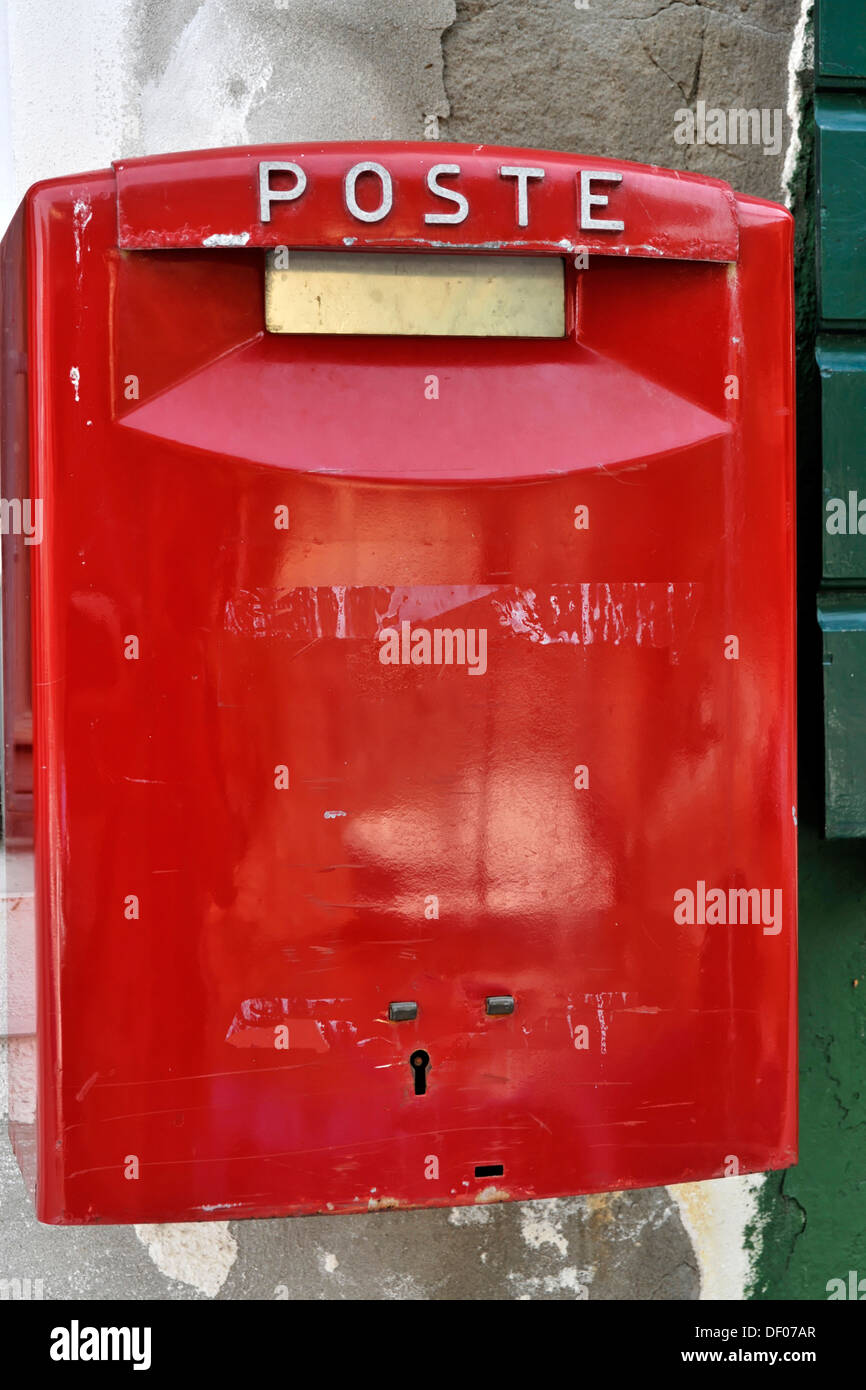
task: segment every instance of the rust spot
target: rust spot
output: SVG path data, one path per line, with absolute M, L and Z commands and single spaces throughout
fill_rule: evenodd
M 490 1186 L 481 1190 L 475 1197 L 475 1204 L 486 1204 L 507 1201 L 511 1200 L 511 1194 L 507 1191 L 494 1186 Z
M 376 1198 L 370 1197 L 368 1204 L 368 1211 L 394 1210 L 399 1209 L 401 1205 L 399 1199 L 387 1197 L 383 1198 Z

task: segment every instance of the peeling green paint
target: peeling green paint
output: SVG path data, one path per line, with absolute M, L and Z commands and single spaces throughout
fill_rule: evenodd
M 849 1269 L 866 1276 L 866 850 L 861 842 L 827 842 L 811 827 L 801 829 L 800 860 L 801 1023 L 800 1028 L 800 1161 L 797 1167 L 770 1177 L 759 1198 L 759 1231 L 752 1232 L 755 1245 L 760 1244 L 749 1297 L 771 1299 L 825 1299 L 830 1278 L 846 1279 Z
M 820 834 L 823 805 L 821 653 L 814 601 L 820 583 L 821 503 L 820 406 L 814 347 L 816 325 L 812 111 L 810 101 L 803 115 L 803 146 L 795 187 L 794 209 L 797 220 L 796 287 L 798 311 L 798 404 L 800 832 L 800 1156 L 799 1166 L 768 1177 L 759 1198 L 757 1218 L 746 1238 L 755 1256 L 749 1298 L 783 1300 L 827 1299 L 827 1282 L 856 1270 L 866 1277 L 866 844 L 862 841 L 826 841 Z

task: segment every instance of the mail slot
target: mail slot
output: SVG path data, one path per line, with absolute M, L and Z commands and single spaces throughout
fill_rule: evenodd
M 31 188 L 3 240 L 3 611 L 5 858 L 31 914 L 9 913 L 10 957 L 21 1014 L 13 1064 L 11 1137 L 43 1222 L 155 1222 L 464 1205 L 654 1185 L 784 1167 L 796 1158 L 793 387 L 791 221 L 786 211 L 697 176 L 577 155 L 473 146 L 387 143 L 229 149 L 135 160 Z

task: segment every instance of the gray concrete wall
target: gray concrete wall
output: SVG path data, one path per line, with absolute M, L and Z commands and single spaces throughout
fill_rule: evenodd
M 27 185 L 39 178 L 102 166 L 119 156 L 232 143 L 351 138 L 427 138 L 534 146 L 616 156 L 714 174 L 749 193 L 780 199 L 796 162 L 800 70 L 808 70 L 804 0 L 586 0 L 275 0 L 25 0 L 9 0 L 0 37 L 0 214 L 5 222 Z M 37 1226 L 5 1141 L 0 1156 L 0 1280 L 30 1279 L 31 1293 L 61 1297 L 404 1299 L 651 1299 L 742 1298 L 761 1234 L 753 1228 L 762 1178 L 738 1178 L 671 1189 L 475 1209 L 185 1226 L 57 1230 Z M 678 142 L 702 102 L 706 111 L 756 107 L 767 114 L 760 140 L 744 143 Z
M 784 160 L 791 133 L 788 67 L 801 0 L 620 0 L 590 0 L 588 9 L 565 0 L 458 0 L 456 23 L 444 34 L 445 80 L 451 112 L 442 130 L 448 139 L 490 141 L 587 152 L 700 172 L 729 181 L 738 191 L 780 200 Z M 773 124 L 782 138 L 778 151 L 766 154 L 764 144 L 679 144 L 675 139 L 678 111 L 695 108 L 700 100 L 710 109 L 762 109 L 780 114 Z

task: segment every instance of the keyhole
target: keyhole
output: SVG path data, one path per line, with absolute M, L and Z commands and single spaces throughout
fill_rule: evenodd
M 418 1050 L 410 1056 L 410 1062 L 414 1075 L 414 1091 L 416 1095 L 424 1095 L 426 1091 L 426 1074 L 430 1061 L 429 1054 L 423 1050 Z

